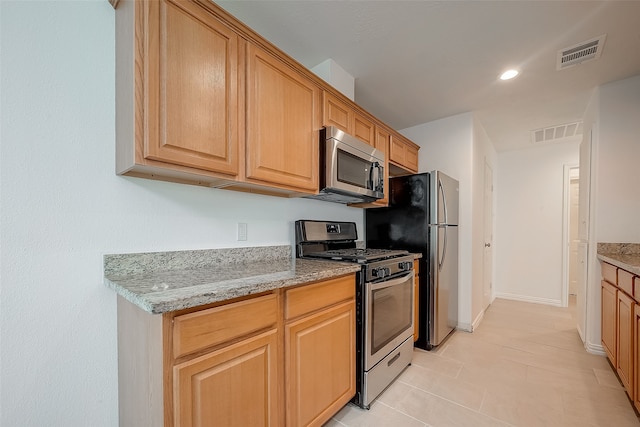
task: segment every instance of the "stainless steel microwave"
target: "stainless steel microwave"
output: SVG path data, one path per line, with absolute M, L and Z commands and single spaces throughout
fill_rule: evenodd
M 352 203 L 371 202 L 384 197 L 384 153 L 360 140 L 331 125 L 320 130 L 320 193 L 306 197 L 341 203 Z

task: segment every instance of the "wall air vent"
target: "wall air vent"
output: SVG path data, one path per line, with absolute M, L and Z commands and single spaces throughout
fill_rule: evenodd
M 559 50 L 557 54 L 557 70 L 560 70 L 580 64 L 587 61 L 598 59 L 601 54 L 606 37 L 606 33 L 598 37 L 569 47 Z
M 565 142 L 570 138 L 582 135 L 583 129 L 582 122 L 574 122 L 531 131 L 532 143 L 536 144 L 556 142 Z

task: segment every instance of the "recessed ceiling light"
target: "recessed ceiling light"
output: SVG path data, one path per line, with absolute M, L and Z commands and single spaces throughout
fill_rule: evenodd
M 518 75 L 519 73 L 518 71 L 514 69 L 510 69 L 501 74 L 500 77 L 501 80 L 508 80 L 512 79 Z

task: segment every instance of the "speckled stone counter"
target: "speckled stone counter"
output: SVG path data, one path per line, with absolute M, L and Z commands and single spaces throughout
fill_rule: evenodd
M 131 254 L 104 255 L 104 283 L 126 299 L 146 311 L 155 314 L 179 310 L 286 287 L 328 279 L 359 271 L 361 267 L 357 264 L 326 261 L 291 259 L 291 246 L 263 247 Z
M 598 243 L 597 250 L 597 256 L 600 260 L 640 276 L 640 243 Z

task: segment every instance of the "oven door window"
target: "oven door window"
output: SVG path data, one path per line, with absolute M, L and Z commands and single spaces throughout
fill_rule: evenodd
M 396 279 L 388 282 L 372 284 L 370 290 L 370 335 L 369 339 L 370 345 L 370 355 L 376 359 L 383 357 L 387 354 L 377 355 L 384 348 L 398 338 L 413 332 L 413 274 L 403 277 L 398 284 Z M 391 286 L 383 286 L 392 282 L 397 283 Z
M 370 161 L 361 158 L 345 151 L 338 149 L 337 152 L 337 181 L 365 189 L 371 189 L 372 171 L 371 172 L 372 165 Z

